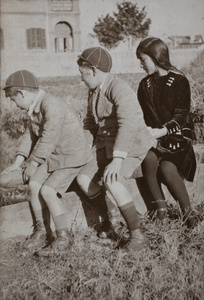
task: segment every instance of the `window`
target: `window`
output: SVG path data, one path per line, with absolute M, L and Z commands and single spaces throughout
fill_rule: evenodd
M 27 48 L 30 49 L 45 49 L 46 47 L 45 33 L 45 29 L 37 28 L 26 29 L 27 41 Z
M 68 23 L 64 22 L 60 22 L 55 25 L 55 52 L 60 53 L 65 52 L 69 52 L 69 53 L 73 51 L 73 44 L 72 29 L 70 25 Z

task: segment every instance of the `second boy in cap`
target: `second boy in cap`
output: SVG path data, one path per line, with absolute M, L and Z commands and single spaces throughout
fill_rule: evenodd
M 148 245 L 148 241 L 141 229 L 138 215 L 131 196 L 125 186 L 125 182 L 130 178 L 135 170 L 141 163 L 145 157 L 149 149 L 156 144 L 156 140 L 150 134 L 145 124 L 142 111 L 139 104 L 135 93 L 125 82 L 114 75 L 110 74 L 112 63 L 112 59 L 109 53 L 104 49 L 100 47 L 87 48 L 79 57 L 78 63 L 82 81 L 86 84 L 89 89 L 88 106 L 87 114 L 83 124 L 90 144 L 93 148 L 96 157 L 82 169 L 77 177 L 77 181 L 82 189 L 90 198 L 99 197 L 105 197 L 105 193 L 97 183 L 102 176 L 104 185 L 116 202 L 123 217 L 127 224 L 130 231 L 130 240 L 124 247 L 124 251 L 136 251 Z

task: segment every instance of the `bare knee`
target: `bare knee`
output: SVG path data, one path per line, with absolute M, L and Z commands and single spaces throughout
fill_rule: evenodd
M 79 174 L 76 179 L 79 186 L 85 194 L 89 196 L 89 195 L 93 195 L 93 194 L 97 193 L 100 188 L 98 184 L 92 181 L 88 176 L 83 174 Z
M 42 197 L 45 201 L 46 202 L 48 202 L 51 197 L 53 197 L 53 192 L 55 193 L 57 192 L 50 187 L 45 185 L 43 185 L 40 190 L 40 193 Z
M 28 183 L 31 192 L 37 192 L 37 194 L 40 189 L 41 188 L 41 184 L 35 181 L 29 181 L 29 185 Z

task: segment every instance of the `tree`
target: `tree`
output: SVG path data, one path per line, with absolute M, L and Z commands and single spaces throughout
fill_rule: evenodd
M 96 36 L 101 44 L 108 48 L 113 48 L 117 46 L 121 40 L 127 41 L 130 48 L 138 38 L 144 37 L 148 35 L 149 30 L 151 22 L 149 18 L 145 19 L 147 14 L 144 6 L 140 11 L 137 5 L 127 1 L 125 1 L 120 4 L 117 4 L 118 11 L 113 13 L 113 17 L 108 14 L 104 17 L 103 16 L 99 18 L 94 27 L 93 30 Z

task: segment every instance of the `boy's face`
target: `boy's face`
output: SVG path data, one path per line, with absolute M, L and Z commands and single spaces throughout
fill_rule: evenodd
M 10 96 L 10 100 L 16 103 L 17 106 L 22 109 L 28 110 L 30 106 L 30 104 L 29 102 L 26 98 L 23 92 L 21 91 L 19 91 L 17 95 Z
M 96 74 L 93 69 L 89 69 L 91 68 L 81 66 L 80 68 L 79 66 L 79 70 L 81 74 L 81 80 L 85 83 L 87 87 L 91 89 L 95 89 L 97 86 L 96 78 Z

